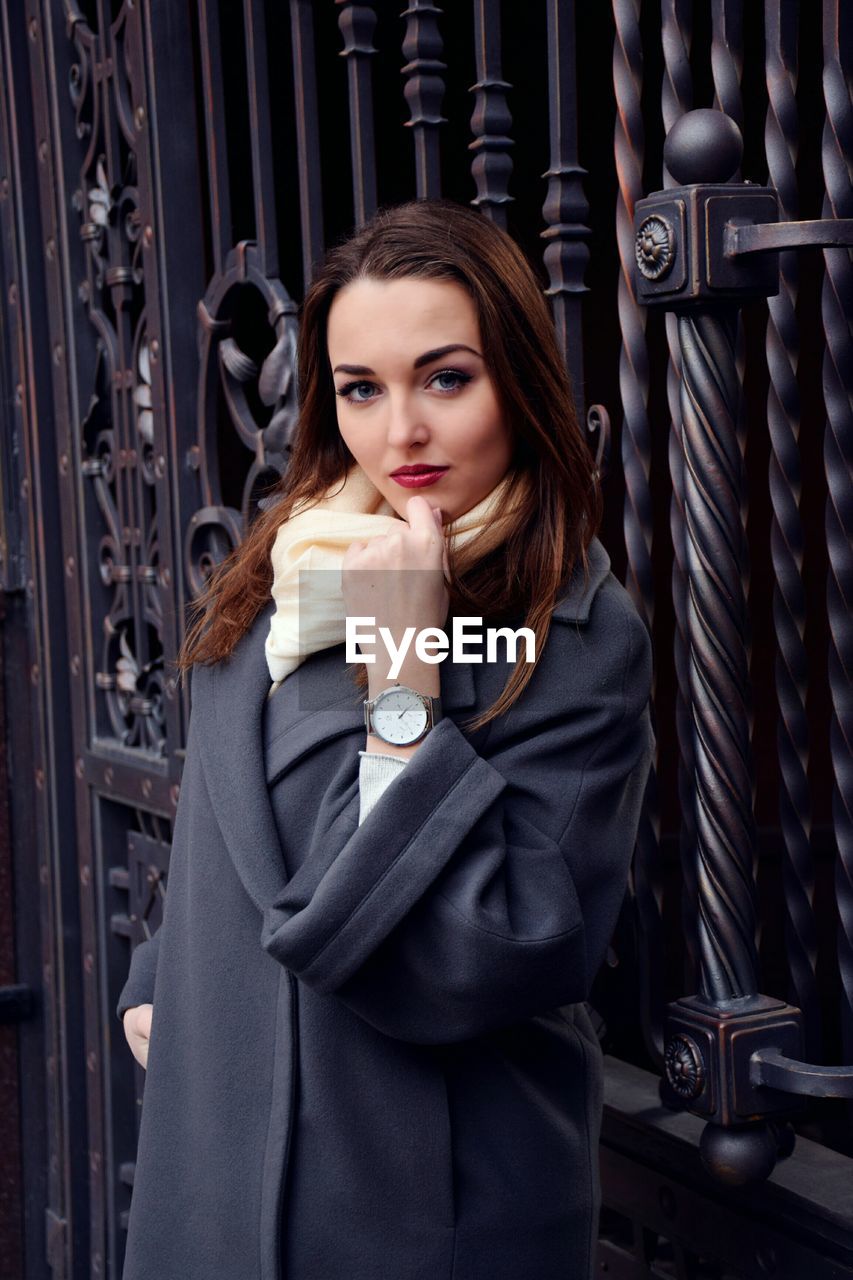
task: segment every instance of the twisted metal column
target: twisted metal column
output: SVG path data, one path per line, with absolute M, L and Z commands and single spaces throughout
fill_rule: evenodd
M 826 341 L 823 369 L 823 388 L 827 417 L 824 452 L 828 493 L 825 523 L 829 562 L 827 601 L 830 634 L 829 677 L 832 704 L 831 747 L 834 778 L 833 815 L 837 843 L 836 890 L 839 918 L 838 951 L 843 994 L 842 1030 L 845 1061 L 853 1062 L 853 686 L 853 626 L 850 619 L 853 606 L 853 337 L 850 330 L 853 305 L 853 260 L 847 248 L 824 250 L 825 274 L 822 293 L 822 312 Z M 849 158 L 853 152 L 853 104 L 849 87 L 850 68 L 842 61 L 842 47 L 850 52 L 852 15 L 834 0 L 824 0 L 824 65 L 823 80 L 826 114 L 822 143 L 822 160 L 826 192 L 822 215 L 825 219 L 853 217 L 853 188 L 850 181 Z
M 732 118 L 714 109 L 693 111 L 679 120 L 667 136 L 663 157 L 678 189 L 659 191 L 635 205 L 638 299 L 676 314 L 682 361 L 681 408 L 688 566 L 688 621 L 695 769 L 699 895 L 700 991 L 668 1006 L 664 1100 L 687 1106 L 708 1120 L 699 1144 L 702 1161 L 715 1178 L 734 1186 L 762 1180 L 793 1148 L 794 1132 L 783 1118 L 806 1095 L 853 1098 L 853 1068 L 823 1066 L 803 1060 L 802 1014 L 798 1007 L 759 993 L 756 938 L 755 833 L 752 804 L 746 602 L 743 581 L 745 542 L 741 500 L 742 456 L 734 424 L 740 394 L 735 352 L 738 304 L 756 296 L 774 296 L 778 289 L 777 263 L 765 255 L 790 247 L 839 246 L 853 243 L 853 218 L 779 224 L 779 200 L 774 188 L 730 181 L 743 155 L 743 136 Z M 853 427 L 847 372 L 851 356 L 849 328 L 838 323 L 829 366 L 839 376 L 830 384 L 839 433 L 827 432 L 828 447 L 840 439 L 840 448 L 830 455 L 831 512 L 828 526 L 843 574 L 837 603 L 853 594 L 853 568 L 850 537 L 853 506 L 848 466 Z M 853 132 L 847 85 L 840 113 L 841 159 Z M 853 198 L 839 162 L 830 168 L 842 202 Z M 843 643 L 849 643 L 849 619 L 838 608 Z M 845 256 L 847 275 L 832 282 L 853 290 L 849 261 Z M 845 768 L 839 788 L 846 802 L 851 777 Z M 846 648 L 835 672 L 840 675 L 851 652 Z
M 669 356 L 666 389 L 671 421 L 668 452 L 671 483 L 670 530 L 673 547 L 673 562 L 671 582 L 675 622 L 673 655 L 677 686 L 675 714 L 679 750 L 678 787 L 681 822 L 679 837 L 682 874 L 682 922 L 685 944 L 685 985 L 687 990 L 695 990 L 698 979 L 697 902 L 696 833 L 693 750 L 687 627 L 687 560 L 685 539 L 684 488 L 684 464 L 681 437 L 680 404 L 681 358 L 674 315 L 666 313 L 665 320 Z M 661 10 L 664 75 L 662 86 L 662 113 L 666 133 L 692 105 L 692 77 L 689 58 L 692 29 L 692 0 L 662 0 Z M 664 166 L 663 188 L 674 185 L 672 178 Z
M 743 0 L 712 0 L 712 22 L 711 63 L 714 94 L 713 107 L 733 119 L 740 129 L 744 129 L 744 106 L 741 85 L 743 70 Z M 736 434 L 742 458 L 741 471 L 741 518 L 744 529 L 747 525 L 749 490 L 746 482 L 745 457 L 747 442 L 747 428 L 744 396 L 740 393 L 735 423 Z M 745 342 L 742 316 L 738 311 L 735 341 L 735 358 L 739 387 L 743 386 L 746 363 Z M 743 568 L 745 594 L 749 599 L 749 574 L 748 549 L 745 545 Z M 741 181 L 741 171 L 739 165 L 732 176 L 731 181 Z M 752 733 L 752 713 L 750 708 L 750 733 Z
M 634 205 L 643 196 L 642 177 L 644 134 L 641 101 L 643 64 L 640 25 L 640 0 L 613 0 L 614 30 L 613 77 L 617 107 L 614 140 L 618 186 L 616 225 L 620 262 L 617 302 L 622 339 L 619 366 L 620 397 L 623 408 L 621 444 L 626 496 L 623 523 L 628 565 L 626 585 L 650 632 L 654 621 L 654 587 L 652 561 L 653 520 L 650 481 L 652 441 L 648 412 L 650 373 L 645 333 L 647 312 L 637 304 L 634 281 L 635 256 Z M 663 935 L 662 916 L 663 882 L 660 854 L 656 767 L 651 769 L 637 837 L 632 882 L 640 929 L 639 968 L 642 1031 L 650 1057 L 659 1069 L 663 1063 Z
M 695 735 L 698 848 L 700 884 L 699 915 L 701 991 L 715 1005 L 756 992 L 758 964 L 755 942 L 757 911 L 753 871 L 754 843 L 747 705 L 748 675 L 744 625 L 746 606 L 742 583 L 743 540 L 739 487 L 741 459 L 734 428 L 739 384 L 734 356 L 734 319 L 730 313 L 708 310 L 678 315 L 678 333 L 682 354 L 681 414 L 685 467 L 685 508 L 688 536 L 688 616 L 692 707 Z
M 774 571 L 773 621 L 778 644 L 774 667 L 779 708 L 777 741 L 780 769 L 779 806 L 783 851 L 786 945 L 791 981 L 790 1000 L 802 1010 L 807 1053 L 818 1054 L 820 1033 L 815 973 L 817 934 L 813 900 L 814 872 L 810 845 L 811 819 L 808 783 L 808 722 L 806 712 L 807 661 L 804 641 L 806 606 L 803 577 L 803 528 L 800 514 L 801 470 L 799 449 L 800 401 L 797 374 L 800 334 L 795 311 L 799 275 L 796 251 L 779 253 L 780 288 L 778 295 L 769 297 L 766 348 L 770 385 L 767 403 L 767 417 L 771 446 L 769 481 L 772 506 L 771 548 Z M 781 220 L 798 219 L 797 161 L 798 121 L 796 98 L 797 70 L 797 7 L 794 0 L 765 0 L 767 107 L 765 131 L 768 177 L 779 198 Z

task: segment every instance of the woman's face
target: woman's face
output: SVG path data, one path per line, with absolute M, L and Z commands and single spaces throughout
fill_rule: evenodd
M 470 510 L 495 487 L 509 469 L 512 452 L 510 434 L 484 361 L 475 305 L 466 290 L 455 282 L 408 278 L 393 280 L 358 279 L 340 290 L 330 307 L 327 329 L 328 352 L 337 395 L 339 432 L 356 461 L 398 514 L 405 518 L 407 502 L 414 493 L 424 496 L 433 507 L 441 507 L 445 523 Z M 405 485 L 393 474 L 403 468 L 442 468 L 430 476 L 424 471 L 425 483 Z

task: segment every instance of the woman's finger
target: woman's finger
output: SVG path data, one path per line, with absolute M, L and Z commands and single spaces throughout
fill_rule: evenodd
M 407 519 L 411 530 L 435 528 L 436 523 L 431 504 L 423 496 L 414 496 L 407 501 Z

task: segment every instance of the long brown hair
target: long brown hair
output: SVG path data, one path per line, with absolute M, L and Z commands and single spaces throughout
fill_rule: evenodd
M 449 547 L 449 611 L 496 621 L 520 619 L 535 632 L 537 659 L 547 638 L 552 610 L 579 559 L 588 574 L 587 548 L 601 521 L 601 496 L 593 459 L 577 421 L 569 379 L 545 296 L 524 253 L 513 238 L 480 213 L 440 197 L 387 206 L 328 253 L 302 304 L 297 351 L 298 422 L 293 436 L 289 466 L 270 496 L 279 499 L 256 516 L 242 541 L 214 571 L 192 607 L 195 617 L 188 629 L 176 664 L 180 670 L 225 660 L 271 598 L 273 575 L 271 553 L 276 533 L 298 502 L 314 500 L 344 477 L 355 460 L 338 432 L 334 386 L 327 349 L 327 316 L 337 292 L 355 279 L 387 280 L 413 277 L 457 282 L 466 288 L 476 305 L 484 359 L 515 444 L 511 467 L 523 481 L 524 497 L 508 539 L 460 576 Z M 466 727 L 478 728 L 509 709 L 531 678 L 535 666 L 521 657 L 496 702 Z M 367 687 L 366 666 L 358 665 L 357 684 Z

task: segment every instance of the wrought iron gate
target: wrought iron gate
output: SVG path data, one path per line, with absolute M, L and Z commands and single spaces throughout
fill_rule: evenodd
M 853 1277 L 852 1136 L 848 1072 L 791 1068 L 791 1061 L 853 1065 L 853 893 L 851 359 L 853 164 L 853 6 L 838 1 L 646 0 L 367 4 L 330 0 L 1 0 L 0 5 L 0 394 L 3 404 L 0 521 L 9 823 L 0 822 L 0 885 L 15 881 L 15 948 L 0 910 L 0 1096 L 11 1100 L 0 1123 L 7 1150 L 0 1213 L 3 1276 L 120 1277 L 141 1089 L 113 1011 L 132 947 L 158 927 L 189 711 L 172 675 L 186 603 L 252 518 L 258 500 L 285 465 L 295 410 L 293 371 L 298 302 L 327 245 L 386 202 L 440 194 L 474 205 L 515 234 L 542 273 L 582 415 L 606 473 L 605 544 L 655 637 L 658 758 L 647 792 L 630 893 L 594 997 L 607 1057 L 600 1265 L 612 1277 Z M 677 143 L 694 107 L 713 107 L 739 126 L 745 151 L 707 131 Z M 743 227 L 802 221 L 825 224 L 794 232 Z M 812 1088 L 798 1109 L 784 1089 Z M 23 1250 L 8 1226 L 21 1215 Z

